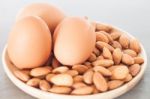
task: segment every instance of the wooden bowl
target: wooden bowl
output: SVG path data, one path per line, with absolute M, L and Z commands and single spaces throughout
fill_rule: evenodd
M 17 69 L 10 61 L 7 53 L 7 44 L 5 47 L 3 51 L 2 59 L 4 70 L 11 81 L 20 89 L 26 93 L 34 97 L 42 99 L 113 99 L 125 93 L 134 87 L 139 81 L 142 77 L 147 66 L 147 57 L 144 49 L 142 45 L 141 43 L 141 50 L 142 48 L 141 55 L 144 58 L 145 62 L 141 65 L 141 69 L 138 75 L 135 77 L 129 82 L 116 89 L 102 93 L 95 94 L 91 95 L 78 96 L 72 95 L 65 95 L 52 93 L 43 91 L 39 89 L 37 89 L 33 87 L 31 87 L 27 85 L 14 76 L 13 71 Z M 129 37 L 133 38 L 133 36 L 128 33 L 124 31 L 122 32 L 125 32 Z M 113 27 L 119 30 L 121 30 L 115 27 Z

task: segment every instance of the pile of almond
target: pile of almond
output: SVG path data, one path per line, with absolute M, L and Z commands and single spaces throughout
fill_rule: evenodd
M 99 23 L 92 23 L 95 27 L 96 39 L 96 43 L 95 48 L 93 52 L 86 62 L 82 63 L 84 64 L 80 64 L 72 66 L 64 66 L 58 62 L 54 56 L 52 55 L 49 60 L 46 66 L 36 68 L 29 70 L 18 70 L 14 71 L 15 76 L 28 85 L 34 87 L 38 88 L 44 91 L 48 91 L 48 92 L 61 94 L 76 95 L 86 95 L 100 93 L 115 89 L 130 81 L 139 73 L 141 68 L 141 64 L 144 63 L 144 59 L 139 55 L 141 51 L 141 48 L 139 42 L 134 38 L 132 38 L 127 35 L 121 31 L 116 29 L 111 26 Z

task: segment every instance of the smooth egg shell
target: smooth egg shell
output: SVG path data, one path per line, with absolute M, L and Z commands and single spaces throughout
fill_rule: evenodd
M 67 17 L 69 18 L 65 18 L 57 27 L 55 31 L 53 36 L 54 44 L 54 53 L 56 57 L 62 64 L 67 65 L 71 65 L 78 64 L 83 62 L 89 57 L 93 50 L 95 45 L 96 39 L 96 35 L 93 28 L 89 22 L 86 19 L 77 17 Z
M 7 48 L 9 56 L 11 60 L 17 67 L 21 69 L 26 68 L 32 68 L 40 66 L 44 64 L 47 60 L 49 56 L 51 51 L 52 43 L 51 34 L 46 23 L 39 17 L 35 16 L 27 16 L 29 17 L 25 17 L 17 21 L 14 25 L 10 33 L 8 40 L 8 48 Z
M 51 32 L 53 33 L 53 32 L 55 28 L 59 23 L 65 16 L 63 12 L 59 9 L 52 5 L 45 3 L 35 3 L 28 5 L 21 10 L 18 14 L 17 16 L 17 20 L 23 17 L 28 16 L 32 16 L 30 15 L 37 16 L 38 16 L 42 18 L 47 24 Z

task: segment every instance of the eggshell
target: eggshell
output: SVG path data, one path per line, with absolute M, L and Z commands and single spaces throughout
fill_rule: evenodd
M 31 16 L 31 15 L 35 16 L 39 16 L 40 17 L 46 22 L 49 27 L 50 30 L 53 34 L 53 32 L 55 28 L 58 24 L 65 16 L 63 12 L 59 9 L 52 5 L 45 3 L 35 3 L 28 5 L 21 10 L 18 14 L 17 19 L 19 19 L 26 16 Z
M 81 63 L 85 61 L 90 55 L 94 49 L 95 44 L 96 40 L 96 35 L 93 28 L 87 20 L 83 18 L 75 17 L 67 17 L 69 18 L 65 18 L 57 27 L 55 31 L 53 36 L 54 42 L 54 53 L 56 57 L 62 64 L 67 65 L 73 65 Z
M 32 68 L 40 66 L 44 64 L 47 60 L 50 55 L 52 44 L 51 34 L 46 23 L 39 17 L 35 16 L 27 16 L 17 21 L 14 25 L 10 33 L 8 40 L 8 48 L 7 48 L 9 56 L 11 60 L 17 67 L 21 69 L 26 68 Z

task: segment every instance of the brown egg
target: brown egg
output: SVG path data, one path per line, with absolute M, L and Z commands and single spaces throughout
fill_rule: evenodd
M 17 19 L 19 19 L 26 16 L 32 16 L 30 15 L 37 16 L 38 16 L 42 18 L 47 24 L 51 32 L 53 33 L 53 32 L 55 28 L 58 24 L 65 16 L 63 12 L 59 9 L 52 5 L 44 3 L 34 3 L 29 5 L 28 5 L 21 10 L 18 14 Z
M 21 69 L 26 68 L 32 68 L 40 66 L 44 64 L 47 60 L 50 55 L 52 44 L 51 34 L 46 23 L 39 17 L 37 16 L 27 16 L 17 21 L 14 25 L 10 33 L 8 40 L 8 48 L 7 48 L 9 56 L 11 60 L 17 67 Z
M 75 17 L 67 17 L 69 18 L 65 18 L 57 27 L 55 31 L 53 36 L 54 44 L 54 53 L 56 57 L 62 64 L 67 65 L 72 65 L 81 63 L 85 61 L 90 55 L 94 49 L 95 44 L 96 40 L 96 35 L 93 28 L 87 20 L 83 18 Z

